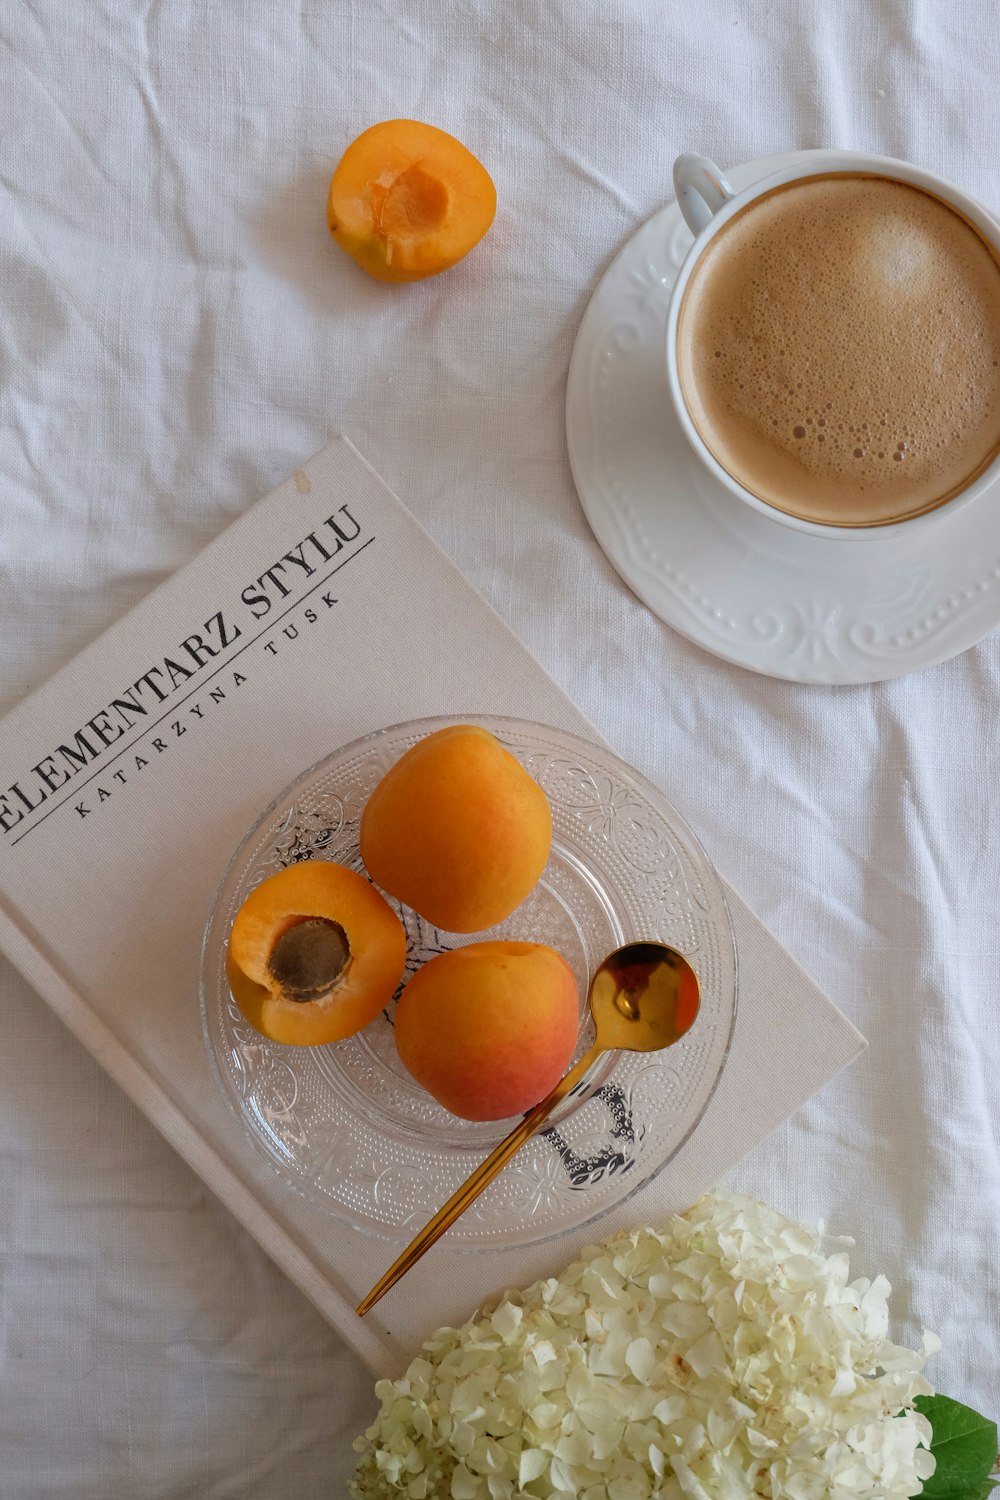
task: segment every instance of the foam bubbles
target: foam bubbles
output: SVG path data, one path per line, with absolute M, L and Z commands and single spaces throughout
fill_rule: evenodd
M 878 519 L 933 503 L 966 482 L 1000 445 L 1000 267 L 983 241 L 960 216 L 934 197 L 886 179 L 832 175 L 778 190 L 737 216 L 713 241 L 693 275 L 681 314 L 682 380 L 696 423 L 720 461 L 756 494 L 829 518 L 856 512 Z
M 869 274 L 883 280 L 887 287 L 911 289 L 918 285 L 922 291 L 934 289 L 937 264 L 936 243 L 932 236 L 915 225 L 894 220 L 874 227 L 865 238 L 866 268 Z

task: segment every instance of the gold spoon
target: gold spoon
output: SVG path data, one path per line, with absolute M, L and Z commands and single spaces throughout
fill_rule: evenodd
M 643 941 L 626 944 L 611 953 L 596 970 L 587 997 L 597 1033 L 596 1041 L 547 1096 L 535 1105 L 457 1190 L 422 1229 L 356 1308 L 361 1317 L 406 1273 L 469 1206 L 547 1118 L 558 1103 L 577 1085 L 601 1054 L 613 1050 L 652 1052 L 671 1046 L 688 1031 L 696 1019 L 700 1003 L 698 979 L 687 960 L 674 949 L 660 942 Z

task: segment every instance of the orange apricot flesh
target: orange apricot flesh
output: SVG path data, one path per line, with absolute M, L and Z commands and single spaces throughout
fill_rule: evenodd
M 379 892 L 358 872 L 322 859 L 296 863 L 267 878 L 249 894 L 234 919 L 227 956 L 227 976 L 233 997 L 243 1015 L 261 1034 L 281 1043 L 306 1046 L 338 1041 L 361 1030 L 389 1003 L 401 979 L 406 957 L 406 937 L 401 921 Z
M 550 854 L 552 831 L 551 809 L 542 788 L 492 734 L 476 724 L 449 726 L 426 736 L 405 752 L 374 788 L 363 811 L 360 826 L 360 855 L 374 882 L 442 930 L 464 933 L 483 931 L 506 919 L 526 898 L 539 879 Z
M 548 1094 L 570 1066 L 578 1036 L 580 1008 L 578 987 L 572 971 L 561 954 L 543 944 L 485 941 L 444 952 L 424 964 L 408 982 L 395 1012 L 394 1033 L 399 1057 L 412 1076 L 450 1112 L 469 1121 L 498 1120 L 524 1112 Z
M 370 127 L 349 146 L 332 176 L 327 203 L 327 222 L 334 239 L 368 274 L 386 283 L 412 282 L 440 273 L 460 261 L 486 233 L 496 213 L 496 192 L 491 178 L 477 158 L 456 138 L 436 127 L 406 119 L 393 119 Z

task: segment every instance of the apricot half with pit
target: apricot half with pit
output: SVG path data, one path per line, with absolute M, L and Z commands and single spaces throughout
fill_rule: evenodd
M 365 866 L 375 883 L 440 929 L 463 933 L 481 932 L 508 918 L 536 885 L 550 853 L 552 830 L 551 811 L 545 793 L 514 756 L 490 732 L 474 724 L 447 726 L 424 737 L 402 755 L 371 792 L 360 822 L 360 853 Z
M 389 1003 L 401 979 L 406 957 L 406 937 L 401 921 L 379 892 L 360 873 L 332 862 L 313 860 L 296 863 L 268 877 L 247 896 L 233 922 L 227 956 L 227 974 L 231 992 L 242 1014 L 260 1033 L 278 1042 L 299 1045 L 317 1045 L 342 1039 L 362 1029 Z
M 485 941 L 441 953 L 422 966 L 408 982 L 395 1012 L 394 1033 L 399 1057 L 412 1076 L 450 1112 L 469 1121 L 497 1120 L 524 1112 L 547 1095 L 567 1070 L 574 1054 L 579 1026 L 579 992 L 573 973 L 563 956 L 550 947 L 533 943 Z
M 496 192 L 490 176 L 475 156 L 455 137 L 437 127 L 407 119 L 393 119 L 369 127 L 347 149 L 333 174 L 328 194 L 327 223 L 334 240 L 370 275 L 384 282 L 399 283 L 424 279 L 454 266 L 484 236 L 496 213 Z

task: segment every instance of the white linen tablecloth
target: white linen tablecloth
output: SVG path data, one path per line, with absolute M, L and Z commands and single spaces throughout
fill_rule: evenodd
M 703 150 L 724 165 L 793 147 L 848 146 L 911 159 L 1000 207 L 995 124 L 1000 38 L 985 0 L 661 4 L 654 0 L 395 0 L 242 0 L 229 4 L 32 1 L 0 10 L 0 711 L 14 703 L 339 430 L 348 434 L 617 750 L 666 788 L 732 883 L 871 1041 L 869 1053 L 745 1162 L 738 1183 L 789 1213 L 855 1236 L 854 1273 L 890 1276 L 897 1337 L 912 1342 L 926 1324 L 945 1340 L 929 1372 L 938 1387 L 995 1417 L 1000 1413 L 999 951 L 1000 635 L 937 668 L 887 684 L 839 690 L 788 685 L 722 663 L 662 625 L 626 589 L 591 537 L 571 484 L 562 420 L 567 363 L 587 297 L 624 238 L 670 196 L 670 161 L 681 148 Z M 0 964 L 0 1492 L 3 1500 L 341 1497 L 353 1465 L 351 1440 L 376 1410 L 367 1373 L 25 985 Z M 423 284 L 387 288 L 365 277 L 329 240 L 323 216 L 328 178 L 345 145 L 369 123 L 401 114 L 451 129 L 487 164 L 499 190 L 496 225 L 463 265 Z

